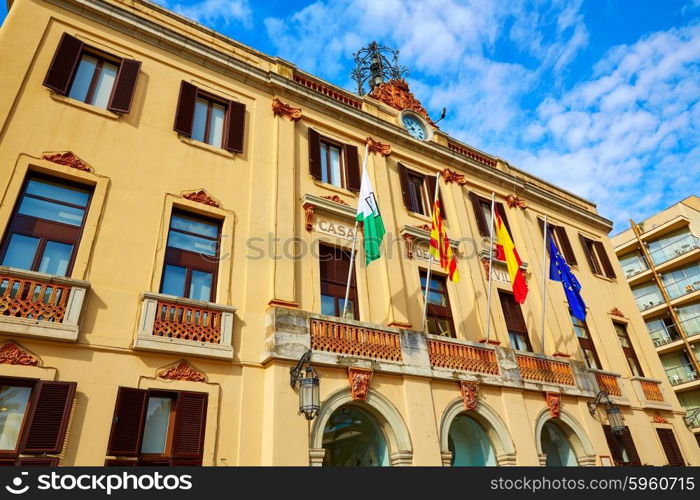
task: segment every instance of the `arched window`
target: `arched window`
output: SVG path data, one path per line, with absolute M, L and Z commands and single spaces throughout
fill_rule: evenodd
M 344 405 L 333 412 L 326 424 L 323 434 L 323 447 L 326 451 L 323 462 L 323 466 L 386 466 L 390 464 L 387 442 L 386 438 L 378 422 L 371 414 L 355 405 Z
M 455 417 L 450 426 L 448 438 L 449 451 L 452 452 L 451 466 L 493 466 L 497 465 L 494 449 L 482 425 L 474 419 L 464 414 Z
M 578 464 L 575 453 L 569 440 L 565 433 L 553 422 L 548 421 L 543 424 L 541 435 L 541 443 L 542 451 L 546 456 L 546 466 L 577 466 Z

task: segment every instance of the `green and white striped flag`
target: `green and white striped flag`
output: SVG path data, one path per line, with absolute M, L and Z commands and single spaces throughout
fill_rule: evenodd
M 363 223 L 365 255 L 366 257 L 366 265 L 380 257 L 380 246 L 385 233 L 385 229 L 378 206 L 375 194 L 368 175 L 367 164 L 368 150 L 366 147 L 365 154 L 362 170 L 363 170 L 356 220 Z

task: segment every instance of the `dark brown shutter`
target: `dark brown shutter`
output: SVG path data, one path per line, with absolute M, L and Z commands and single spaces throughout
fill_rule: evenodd
M 639 456 L 634 442 L 628 427 L 626 427 L 620 436 L 620 438 L 630 460 L 627 464 L 631 466 L 641 466 L 641 461 Z
M 344 152 L 346 163 L 347 185 L 347 189 L 354 192 L 360 192 L 361 176 L 358 153 L 358 149 L 355 145 L 344 144 Z
M 403 200 L 403 202 L 406 208 L 411 209 L 411 204 L 409 191 L 408 170 L 405 165 L 401 163 L 397 163 Z
M 174 429 L 172 455 L 173 458 L 202 458 L 203 452 L 207 410 L 208 394 L 196 392 L 179 392 L 177 402 Z
M 197 87 L 183 80 L 181 86 L 178 99 L 175 119 L 173 129 L 182 135 L 187 137 L 191 137 L 193 124 L 195 106 L 198 91 Z
M 239 153 L 243 153 L 244 143 L 245 120 L 246 106 L 240 102 L 234 101 L 229 101 L 227 112 L 227 121 L 225 129 L 226 132 L 223 143 L 223 148 L 229 151 Z
M 428 175 L 424 177 L 426 184 L 429 198 L 427 201 L 426 205 L 431 207 L 431 213 L 432 211 L 432 206 L 434 201 L 434 197 L 436 185 L 436 177 L 432 175 Z M 441 219 L 446 219 L 445 210 L 439 187 L 438 188 L 438 200 L 440 201 L 441 215 Z
M 490 233 L 489 226 L 489 221 L 487 221 L 485 216 L 481 207 L 481 199 L 475 192 L 470 192 L 469 195 L 470 200 L 471 200 L 477 224 L 478 229 L 481 236 L 489 237 Z
M 597 274 L 598 272 L 597 267 L 593 259 L 594 259 L 591 253 L 589 245 L 589 240 L 583 235 L 579 234 L 580 242 L 587 260 L 590 267 L 591 271 Z
M 569 265 L 577 265 L 577 261 L 572 247 L 565 228 L 561 226 L 554 226 L 554 229 L 558 237 L 560 243 L 562 247 L 561 251 L 562 251 L 566 260 Z
M 202 466 L 202 459 L 172 459 L 168 462 L 170 466 Z
M 124 59 L 121 64 L 115 80 L 113 91 L 107 109 L 115 113 L 126 114 L 130 112 L 132 102 L 141 65 L 140 61 Z
M 668 461 L 668 464 L 672 466 L 685 466 L 686 464 L 673 432 L 671 429 L 667 429 L 657 428 L 656 430 L 660 440 Z
M 605 436 L 612 458 L 615 465 L 620 465 L 624 463 L 620 448 L 620 444 L 617 440 L 617 438 L 612 431 L 610 425 L 604 425 L 602 426 Z
M 513 238 L 513 234 L 510 228 L 508 219 L 503 204 L 499 202 L 495 202 L 495 210 L 500 216 L 508 232 L 511 237 L 512 240 Z
M 312 177 L 318 180 L 322 179 L 321 165 L 320 134 L 312 128 L 308 128 L 308 142 L 309 164 L 309 172 Z
M 600 241 L 595 241 L 594 244 L 597 253 L 603 267 L 603 270 L 606 276 L 610 278 L 616 278 L 616 274 L 607 254 L 604 244 Z
M 77 383 L 73 382 L 58 382 L 40 381 L 36 387 L 28 420 L 28 427 L 25 433 L 21 448 L 21 453 L 61 453 L 71 412 Z
M 527 335 L 527 330 L 521 307 L 515 300 L 513 295 L 505 292 L 499 291 L 499 296 L 506 324 L 509 331 L 520 333 Z
M 66 33 L 63 33 L 44 80 L 43 85 L 62 95 L 68 94 L 70 84 L 78 64 L 83 46 L 82 42 L 76 38 Z
M 59 457 L 22 457 L 17 460 L 16 465 L 23 467 L 54 467 L 58 466 L 59 461 Z
M 118 456 L 139 456 L 148 396 L 148 391 L 134 388 L 119 387 L 108 445 L 107 455 Z
M 324 245 L 320 245 L 319 250 L 320 271 L 321 279 L 341 284 L 346 284 L 347 282 L 350 266 L 350 252 L 344 249 Z M 354 286 L 354 280 L 355 276 L 353 276 L 353 282 L 350 286 Z
M 118 459 L 105 459 L 104 466 L 128 467 L 134 467 L 138 466 L 138 462 L 136 460 Z

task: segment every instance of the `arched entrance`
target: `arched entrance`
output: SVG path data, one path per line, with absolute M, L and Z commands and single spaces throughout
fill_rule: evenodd
M 451 466 L 493 466 L 497 465 L 495 452 L 486 432 L 478 421 L 463 413 L 454 418 L 450 427 L 448 435 L 448 446 L 449 450 L 452 454 L 451 461 Z
M 596 456 L 592 445 L 586 433 L 580 423 L 569 413 L 562 409 L 558 418 L 551 418 L 548 409 L 543 409 L 538 416 L 535 423 L 535 441 L 540 460 L 540 465 L 555 466 L 592 466 L 596 464 Z
M 323 434 L 323 447 L 325 451 L 323 466 L 386 466 L 390 465 L 386 438 L 379 424 L 371 414 L 356 405 L 348 404 L 336 409 L 327 422 Z
M 557 425 L 548 420 L 543 426 L 541 433 L 541 445 L 543 454 L 546 456 L 545 466 L 577 466 L 578 464 L 574 451 L 567 437 L 564 433 Z

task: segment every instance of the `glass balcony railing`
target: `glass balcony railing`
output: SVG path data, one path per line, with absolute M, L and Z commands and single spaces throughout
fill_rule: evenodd
M 653 331 L 650 331 L 650 335 L 655 346 L 658 347 L 665 345 L 681 338 L 675 326 L 674 325 L 666 326 L 666 325 L 661 328 Z
M 626 278 L 631 278 L 649 269 L 649 267 L 644 259 L 640 256 L 637 256 L 619 260 Z
M 693 408 L 686 408 L 686 415 L 685 420 L 689 427 L 693 429 L 700 427 L 700 407 Z
M 672 385 L 677 385 L 689 382 L 697 379 L 698 375 L 697 373 L 690 364 L 687 364 L 669 368 L 665 368 L 665 371 L 669 380 Z
M 674 299 L 693 292 L 700 290 L 700 275 L 693 275 L 665 285 L 666 290 L 670 298 Z
M 636 302 L 640 311 L 644 311 L 651 308 L 663 303 L 664 301 L 660 291 L 655 290 L 636 297 Z
M 658 265 L 691 251 L 696 248 L 700 248 L 700 240 L 693 235 L 689 234 L 682 238 L 650 251 L 650 256 L 654 264 Z
M 692 318 L 686 319 L 680 322 L 683 329 L 688 337 L 700 334 L 700 315 Z

